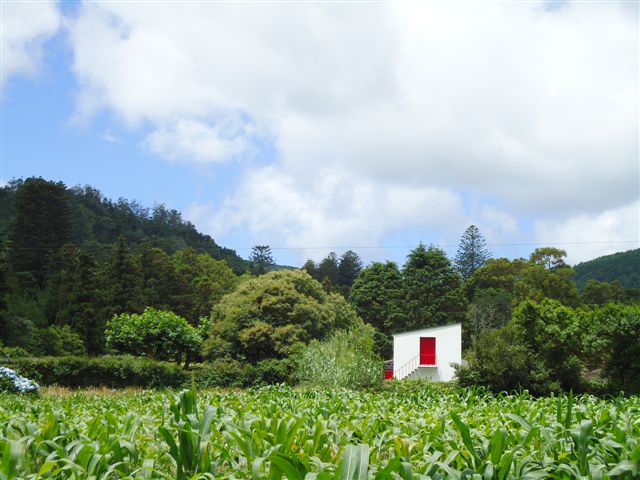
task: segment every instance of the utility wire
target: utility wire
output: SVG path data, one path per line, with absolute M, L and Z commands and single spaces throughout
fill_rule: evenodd
M 542 242 L 520 243 L 487 243 L 486 246 L 491 247 L 533 246 L 543 245 L 548 246 L 577 245 L 621 244 L 640 244 L 640 240 L 621 240 L 619 241 L 593 241 L 571 242 Z M 330 250 L 347 250 L 370 249 L 412 249 L 417 245 L 382 245 L 380 246 L 282 246 L 270 247 L 271 250 L 311 250 L 315 249 Z M 459 246 L 458 244 L 431 244 L 437 247 L 447 248 Z M 237 250 L 250 250 L 254 247 L 228 247 Z

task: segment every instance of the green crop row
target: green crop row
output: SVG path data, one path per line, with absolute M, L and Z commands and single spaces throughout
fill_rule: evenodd
M 436 388 L 418 384 L 376 392 L 362 392 L 297 389 L 281 386 L 235 391 L 134 392 L 99 395 L 84 393 L 40 397 L 0 395 L 0 479 L 114 479 L 118 478 L 165 479 L 225 478 L 259 480 L 404 479 L 640 479 L 640 397 L 602 399 L 590 396 L 533 398 L 527 395 L 492 395 L 470 389 Z

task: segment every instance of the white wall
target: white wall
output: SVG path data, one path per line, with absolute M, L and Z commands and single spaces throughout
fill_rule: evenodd
M 393 335 L 394 341 L 394 378 L 402 379 L 398 376 L 408 372 L 398 372 L 401 367 L 419 355 L 420 346 L 420 337 L 436 337 L 436 367 L 421 367 L 414 371 L 408 378 L 429 378 L 435 381 L 448 381 L 453 380 L 455 373 L 451 363 L 461 363 L 461 323 L 444 326 L 418 330 Z

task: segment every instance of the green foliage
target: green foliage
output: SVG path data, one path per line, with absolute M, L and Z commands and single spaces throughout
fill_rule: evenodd
M 530 256 L 529 261 L 533 264 L 540 265 L 550 270 L 566 266 L 564 259 L 567 255 L 566 251 L 552 247 L 541 247 L 534 250 Z
M 68 325 L 60 326 L 54 325 L 38 331 L 36 339 L 37 345 L 35 349 L 39 355 L 48 356 L 77 355 L 76 356 L 86 355 L 86 351 L 83 339 L 77 332 L 71 329 Z
M 26 288 L 38 288 L 44 285 L 46 268 L 49 256 L 57 251 L 72 238 L 72 226 L 71 222 L 69 196 L 65 185 L 61 182 L 50 182 L 40 178 L 30 178 L 20 183 L 15 192 L 15 196 L 10 234 L 10 264 L 20 280 L 20 284 Z
M 580 296 L 580 302 L 584 305 L 606 305 L 607 303 L 616 302 L 622 303 L 628 301 L 627 291 L 617 280 L 611 283 L 598 281 L 592 279 L 588 280 Z
M 293 382 L 293 365 L 289 359 L 267 359 L 255 364 L 250 364 L 227 357 L 217 359 L 194 367 L 194 380 L 197 386 L 201 388 L 222 387 L 227 388 L 231 387 L 240 388 L 253 387 L 257 386 Z
M 374 351 L 374 328 L 361 322 L 348 330 L 338 330 L 328 339 L 324 341 L 313 341 L 299 352 L 296 359 L 296 378 L 304 384 L 322 387 L 365 388 L 380 386 L 383 376 L 381 361 Z
M 146 356 L 161 360 L 174 359 L 179 361 L 183 355 L 196 354 L 200 351 L 202 339 L 197 329 L 188 324 L 185 319 L 171 312 L 157 310 L 149 306 L 142 314 L 124 314 L 116 315 L 108 321 L 105 333 L 108 346 L 121 353 Z
M 463 323 L 463 351 L 471 346 L 473 340 L 484 330 L 498 328 L 508 323 L 511 318 L 511 311 L 512 295 L 507 291 L 502 289 L 486 288 L 487 289 L 477 290 L 472 301 L 469 305 L 465 319 Z
M 566 391 L 572 389 L 577 391 L 580 387 L 580 373 L 583 365 L 581 360 L 582 332 L 579 321 L 574 310 L 560 304 L 559 302 L 547 299 L 539 303 L 528 301 L 522 303 L 513 312 L 513 324 L 519 331 L 519 341 L 528 347 L 535 362 L 540 363 L 548 373 L 549 382 L 556 383 Z M 548 387 L 540 386 L 542 392 Z M 556 389 L 549 385 L 548 390 Z
M 219 304 L 214 307 L 211 317 L 211 327 L 209 337 L 205 343 L 205 354 L 209 358 L 230 356 L 255 362 L 269 358 L 281 358 L 287 355 L 301 343 L 305 343 L 314 338 L 321 338 L 337 328 L 347 327 L 355 322 L 357 315 L 340 295 L 326 293 L 320 284 L 309 276 L 306 272 L 282 270 L 272 272 L 244 282 L 232 293 L 224 297 Z
M 238 283 L 235 274 L 224 261 L 215 260 L 207 254 L 198 254 L 195 250 L 187 249 L 174 253 L 171 258 L 175 271 L 176 282 L 172 304 L 176 312 L 187 319 L 192 325 L 196 325 L 200 318 L 209 316 L 214 305 L 218 303 L 225 294 L 232 292 Z
M 490 259 L 480 268 L 476 270 L 473 274 L 466 282 L 466 286 L 470 300 L 474 297 L 476 291 L 490 288 L 503 290 L 513 294 L 515 289 L 515 284 L 522 276 L 524 270 L 531 265 L 523 259 L 517 259 L 511 260 L 504 258 Z
M 35 380 L 41 385 L 55 385 L 67 387 L 86 387 L 103 386 L 112 388 L 139 387 L 159 388 L 168 387 L 179 387 L 189 382 L 189 373 L 173 363 L 157 361 L 140 357 L 120 356 L 85 357 L 71 356 L 59 356 L 61 357 L 19 358 L 13 358 L 3 362 L 8 367 L 13 369 L 21 375 Z
M 575 277 L 575 281 L 579 289 L 583 289 L 589 280 L 593 279 L 602 282 L 612 282 L 617 281 L 623 286 L 627 288 L 640 288 L 640 248 L 638 249 L 626 251 L 604 256 L 585 262 L 579 264 L 574 267 L 576 273 Z
M 392 335 L 405 329 L 407 319 L 405 309 L 406 294 L 402 274 L 394 262 L 380 263 L 374 262 L 363 270 L 353 284 L 349 298 L 350 303 L 354 306 L 358 315 L 377 330 L 376 352 L 384 358 L 390 358 L 393 352 Z
M 515 297 L 517 301 L 521 301 L 529 299 L 539 302 L 546 298 L 556 300 L 567 306 L 576 306 L 578 302 L 578 292 L 572 279 L 574 274 L 573 270 L 567 266 L 559 266 L 550 270 L 541 264 L 533 264 L 523 270 L 521 279 L 515 283 Z
M 103 395 L 81 392 L 70 395 L 30 397 L 1 396 L 0 415 L 0 472 L 7 478 L 87 479 L 91 478 L 184 479 L 293 480 L 372 480 L 451 479 L 455 480 L 594 479 L 636 480 L 640 471 L 640 427 L 636 420 L 640 415 L 639 397 L 604 400 L 589 396 L 559 396 L 535 399 L 526 394 L 493 396 L 476 389 L 438 388 L 422 382 L 413 384 L 402 382 L 402 388 L 374 392 L 322 389 L 293 389 L 281 385 L 243 391 L 163 392 L 141 391 Z
M 640 394 L 640 305 L 631 305 L 609 304 L 608 306 L 581 310 L 581 330 L 585 332 L 584 345 L 584 350 L 591 368 L 601 368 L 603 377 L 608 383 L 606 389 L 613 392 L 622 391 L 633 394 Z
M 403 269 L 403 274 L 406 292 L 407 330 L 422 328 L 453 323 L 462 323 L 466 311 L 467 303 L 461 283 L 461 279 L 442 250 L 434 247 L 426 248 L 421 244 L 410 253 Z
M 363 268 L 362 262 L 358 254 L 348 249 L 340 258 L 338 266 L 338 273 L 337 284 L 344 288 L 344 293 L 348 294 L 349 289 Z
M 465 231 L 461 239 L 455 258 L 455 266 L 457 270 L 464 279 L 469 278 L 476 270 L 484 265 L 491 255 L 486 246 L 486 242 L 479 230 L 475 225 L 471 225 Z
M 251 270 L 254 275 L 261 275 L 267 272 L 269 267 L 275 264 L 270 247 L 267 245 L 255 245 L 252 249 L 249 260 L 251 264 Z
M 524 388 L 536 394 L 546 394 L 563 390 L 578 390 L 582 388 L 581 371 L 583 364 L 581 357 L 581 332 L 580 323 L 574 310 L 551 300 L 545 300 L 540 303 L 525 301 L 515 309 L 512 320 L 501 328 L 481 331 L 466 356 L 466 364 L 456 368 L 459 381 L 463 385 L 483 385 L 494 391 L 509 390 Z
M 339 277 L 339 263 L 338 258 L 335 252 L 330 252 L 318 265 L 317 271 L 317 275 L 316 279 L 321 282 L 328 282 L 329 286 L 337 285 Z

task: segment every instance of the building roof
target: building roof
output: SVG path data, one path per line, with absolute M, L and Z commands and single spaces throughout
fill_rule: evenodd
M 413 330 L 404 332 L 400 332 L 392 334 L 393 337 L 410 334 L 414 334 L 420 332 L 428 332 L 433 330 L 459 326 L 461 327 L 461 323 L 457 322 L 459 323 L 455 323 L 449 324 L 436 326 L 420 329 Z

